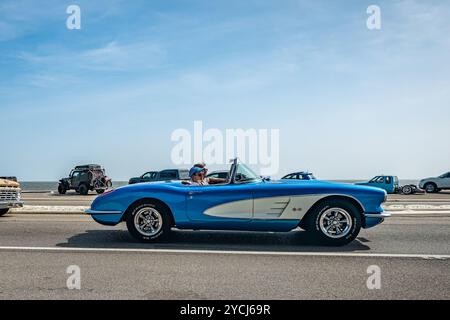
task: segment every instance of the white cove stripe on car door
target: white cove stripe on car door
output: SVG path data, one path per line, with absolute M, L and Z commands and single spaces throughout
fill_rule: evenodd
M 308 195 L 306 196 L 286 196 L 263 198 L 235 201 L 215 206 L 208 209 L 204 212 L 205 215 L 230 218 L 248 218 L 248 214 L 253 211 L 253 219 L 300 219 L 312 206 L 317 201 L 326 196 L 327 195 Z
M 253 206 L 253 199 L 248 199 L 246 200 L 242 200 L 230 202 L 218 205 L 208 209 L 203 213 L 206 215 L 218 217 L 231 218 L 243 218 L 248 219 L 252 216 Z

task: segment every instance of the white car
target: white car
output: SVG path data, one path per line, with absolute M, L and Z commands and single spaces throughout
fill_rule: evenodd
M 446 172 L 448 173 L 443 174 L 438 177 L 425 178 L 425 179 L 420 180 L 419 184 L 419 188 L 423 189 L 427 192 L 429 193 L 433 193 L 438 192 L 445 189 L 450 189 L 450 172 Z

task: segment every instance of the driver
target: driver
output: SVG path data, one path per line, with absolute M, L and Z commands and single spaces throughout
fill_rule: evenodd
M 208 169 L 206 168 L 204 163 L 198 163 L 193 166 L 189 171 L 189 175 L 191 179 L 191 185 L 202 185 L 202 186 L 206 185 L 223 183 L 227 182 L 227 179 L 221 178 L 213 178 L 211 177 L 207 178 L 205 177 L 207 173 Z

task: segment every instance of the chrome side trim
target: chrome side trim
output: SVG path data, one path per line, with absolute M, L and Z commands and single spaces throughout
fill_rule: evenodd
M 364 213 L 364 217 L 369 218 L 384 218 L 391 217 L 391 213 L 387 212 L 382 212 L 384 213 Z
M 85 210 L 85 213 L 91 215 L 98 215 L 115 214 L 122 214 L 122 212 L 120 211 L 103 211 L 93 210 L 87 209 L 89 210 Z

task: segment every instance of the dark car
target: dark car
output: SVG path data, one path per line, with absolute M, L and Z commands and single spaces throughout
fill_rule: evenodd
M 183 169 L 167 169 L 159 172 L 155 171 L 151 171 L 146 173 L 139 177 L 132 178 L 129 180 L 129 184 L 141 183 L 146 182 L 164 181 L 171 180 L 185 180 L 189 179 L 189 170 Z
M 214 171 L 206 175 L 208 176 L 205 177 L 210 178 L 217 178 L 228 179 L 229 175 L 229 171 L 221 170 L 223 171 Z
M 64 178 L 59 181 L 58 190 L 59 194 L 65 194 L 67 191 L 72 189 L 79 193 L 83 195 L 87 195 L 90 189 L 91 191 L 95 190 L 99 194 L 103 193 L 106 189 L 112 188 L 112 183 L 111 179 L 106 176 L 105 171 L 100 165 L 94 164 L 84 165 L 76 166 L 70 173 L 68 178 Z
M 288 174 L 281 178 L 282 179 L 301 180 L 316 180 L 316 179 L 313 174 L 309 172 L 302 171 L 300 172 L 296 172 Z
M 146 182 L 156 181 L 159 172 L 157 171 L 151 171 L 145 173 L 139 177 L 135 177 L 130 179 L 128 184 L 132 184 Z

